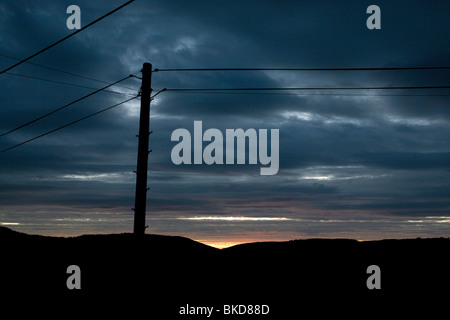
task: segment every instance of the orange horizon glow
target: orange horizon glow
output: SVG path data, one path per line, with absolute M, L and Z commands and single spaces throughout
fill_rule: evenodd
M 228 248 L 236 245 L 259 242 L 284 242 L 292 240 L 309 239 L 353 239 L 359 241 L 374 241 L 386 239 L 399 239 L 426 238 L 449 237 L 445 234 L 428 234 L 411 230 L 408 232 L 382 232 L 363 230 L 348 232 L 335 232 L 311 234 L 307 234 L 298 232 L 268 231 L 253 231 L 237 232 L 234 230 L 229 230 L 222 232 L 168 232 L 160 230 L 147 230 L 147 234 L 161 235 L 166 236 L 179 236 L 191 239 L 195 241 L 215 248 L 222 249 Z M 45 229 L 9 220 L 9 221 L 0 222 L 0 226 L 31 235 L 37 235 L 55 237 L 77 237 L 83 235 L 110 234 L 114 234 L 133 233 L 129 230 L 124 228 L 110 229 L 100 229 L 93 227 L 80 229 L 76 228 L 60 229 Z M 287 218 L 267 217 L 224 217 L 209 216 L 205 217 L 196 217 L 190 218 L 190 220 L 205 221 L 218 220 L 236 223 L 243 221 L 259 221 L 256 219 L 263 219 L 269 221 L 284 220 Z M 448 217 L 433 217 L 433 221 L 440 224 L 450 223 Z M 419 221 L 410 219 L 407 223 L 419 223 Z M 421 218 L 426 223 L 431 223 L 425 218 Z
M 227 241 L 217 241 L 199 240 L 193 240 L 201 243 L 218 249 L 223 249 L 231 247 L 237 245 L 246 243 L 250 243 L 249 242 L 245 242 Z

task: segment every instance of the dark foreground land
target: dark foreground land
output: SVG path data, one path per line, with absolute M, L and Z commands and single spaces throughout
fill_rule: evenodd
M 1 308 L 22 316 L 30 313 L 34 316 L 56 314 L 61 318 L 78 315 L 90 318 L 100 317 L 158 319 L 340 319 L 356 318 L 361 319 L 377 317 L 390 318 L 394 316 L 424 315 L 429 319 L 447 317 L 450 294 L 450 238 L 430 239 L 389 240 L 366 242 L 339 239 L 335 240 L 316 239 L 271 243 L 253 243 L 220 250 L 180 237 L 149 235 L 139 240 L 131 234 L 89 235 L 72 238 L 59 238 L 28 235 L 0 227 L 0 272 Z M 270 311 L 265 315 L 224 314 L 224 305 L 267 305 Z M 65 284 L 69 276 L 66 268 L 71 265 L 78 265 L 81 271 L 81 290 L 69 290 Z M 381 271 L 381 289 L 368 289 L 366 282 L 369 276 L 366 268 L 371 265 L 378 265 Z M 188 305 L 191 311 L 203 312 L 207 310 L 195 307 L 214 307 L 212 314 L 180 315 L 180 310 Z

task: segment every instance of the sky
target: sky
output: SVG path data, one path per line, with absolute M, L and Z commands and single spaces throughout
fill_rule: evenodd
M 276 241 L 307 238 L 351 238 L 360 240 L 450 236 L 450 89 L 421 90 L 338 90 L 231 92 L 162 92 L 151 103 L 151 126 L 147 208 L 147 233 L 178 235 L 218 246 L 251 241 Z M 435 67 L 450 66 L 450 27 L 448 20 L 450 5 L 447 1 L 186 1 L 137 1 L 40 55 L 0 76 L 0 131 L 5 132 L 107 85 L 101 82 L 78 77 L 73 74 L 110 83 L 132 74 L 139 76 L 143 62 L 151 62 L 154 68 L 288 68 Z M 113 233 L 132 232 L 136 165 L 140 101 L 136 99 L 111 110 L 0 154 L 0 225 L 32 234 L 71 236 L 89 233 Z M 382 86 L 449 86 L 448 70 L 354 71 L 252 71 L 154 72 L 151 79 L 154 93 L 164 88 L 373 87 Z M 18 0 L 0 2 L 0 70 L 74 32 L 66 27 L 68 5 L 80 6 L 82 27 L 126 1 L 71 1 Z M 216 128 L 225 136 L 226 129 L 277 129 L 279 133 L 279 171 L 273 175 L 260 175 L 261 164 L 186 164 L 174 165 L 170 154 L 178 142 L 171 139 L 172 133 L 179 128 L 187 129 L 193 137 L 194 121 L 202 121 L 203 131 Z M 139 78 L 130 78 L 106 92 L 101 92 L 33 124 L 0 138 L 0 148 L 4 149 L 102 109 L 135 96 L 140 86 Z M 382 29 L 368 30 L 366 9 L 373 4 L 379 5 Z

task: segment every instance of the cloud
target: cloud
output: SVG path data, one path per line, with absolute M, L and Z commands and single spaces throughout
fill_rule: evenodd
M 148 219 L 153 232 L 185 234 L 197 238 L 214 237 L 215 230 L 222 236 L 268 239 L 314 236 L 346 236 L 363 238 L 365 232 L 372 238 L 450 234 L 446 218 L 449 214 L 449 92 L 445 90 L 333 91 L 285 92 L 193 93 L 163 92 L 152 101 L 149 172 Z M 355 2 L 262 2 L 138 1 L 31 61 L 107 82 L 113 82 L 131 73 L 138 75 L 144 61 L 152 62 L 154 68 L 286 67 L 332 67 L 448 66 L 450 49 L 447 39 L 450 33 L 447 21 L 448 3 L 411 1 L 406 6 L 398 1 L 380 1 L 383 29 L 369 32 L 365 25 L 367 4 Z M 137 145 L 139 99 L 0 155 L 1 223 L 20 223 L 16 227 L 41 233 L 66 234 L 131 230 Z M 153 72 L 151 85 L 155 91 L 164 88 L 308 87 L 448 85 L 448 70 L 308 72 L 269 71 L 225 72 Z M 280 169 L 277 175 L 260 177 L 258 165 L 173 165 L 169 155 L 175 143 L 169 138 L 174 129 L 183 128 L 192 131 L 195 120 L 202 120 L 204 129 L 280 129 Z M 25 57 L 70 33 L 65 26 L 67 2 L 18 1 L 0 5 L 1 20 L 0 53 L 19 58 Z M 3 74 L 0 78 L 0 131 L 4 132 L 91 92 L 86 89 Z M 124 100 L 139 91 L 140 81 L 133 77 L 113 90 L 128 94 L 100 93 L 64 110 L 0 139 L 0 148 L 5 148 Z M 21 74 L 99 88 L 106 84 L 24 63 L 13 71 Z M 84 25 L 120 5 L 120 0 L 99 3 L 79 0 Z M 248 217 L 248 221 L 179 220 L 179 218 L 212 217 Z M 7 67 L 16 61 L 0 55 L 0 67 Z M 258 217 L 288 218 L 288 221 L 256 221 Z

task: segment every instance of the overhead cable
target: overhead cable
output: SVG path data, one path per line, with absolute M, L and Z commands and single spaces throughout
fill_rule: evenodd
M 56 109 L 41 116 L 23 124 L 2 134 L 0 134 L 0 138 L 11 133 L 27 126 L 33 123 L 49 116 L 70 106 L 91 96 L 104 90 L 108 88 L 129 78 L 131 77 L 129 76 L 128 76 L 108 85 L 89 94 L 75 100 Z
M 23 59 L 9 67 L 1 71 L 0 70 L 0 75 L 12 69 L 33 58 L 40 54 L 57 45 L 73 36 L 86 29 L 98 22 L 133 2 L 135 0 L 129 0 L 129 1 L 120 6 L 104 15 L 97 19 L 91 22 L 85 26 L 72 33 L 67 36 L 44 48 L 24 59 Z
M 76 120 L 54 129 L 47 132 L 39 135 L 35 137 L 22 142 L 15 145 L 11 147 L 1 150 L 0 149 L 0 154 L 8 151 L 18 147 L 25 144 L 33 141 L 55 132 L 72 125 L 82 121 L 99 114 L 112 109 L 125 103 L 137 98 L 137 96 L 136 96 L 106 108 Z

